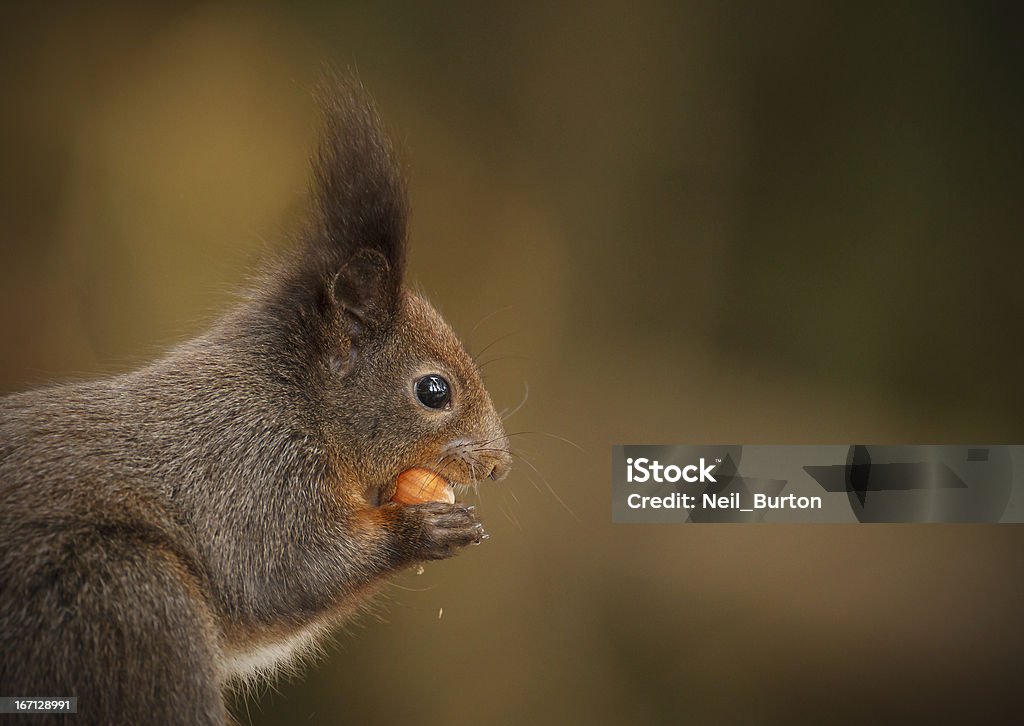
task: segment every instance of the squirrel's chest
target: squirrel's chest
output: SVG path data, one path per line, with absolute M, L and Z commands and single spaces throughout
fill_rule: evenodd
M 324 634 L 325 626 L 316 624 L 276 640 L 266 640 L 256 643 L 226 649 L 222 656 L 220 666 L 225 681 L 246 681 L 261 677 L 272 677 L 280 672 L 293 669 L 300 663 L 316 654 L 318 641 Z
M 378 587 L 377 583 L 363 588 L 314 620 L 299 628 L 283 628 L 276 633 L 260 632 L 245 628 L 236 628 L 231 631 L 232 635 L 222 634 L 221 648 L 220 669 L 224 681 L 246 681 L 262 677 L 272 677 L 281 672 L 295 672 L 299 666 L 316 658 L 322 651 L 318 644 L 323 639 L 329 636 L 332 627 L 348 619 L 365 607 Z

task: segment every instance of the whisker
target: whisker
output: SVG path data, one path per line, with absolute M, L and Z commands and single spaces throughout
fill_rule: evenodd
M 499 505 L 502 512 L 509 521 L 521 532 L 523 528 L 518 518 L 514 516 L 514 515 L 509 507 L 505 506 L 505 502 L 501 502 Z
M 409 592 L 427 592 L 435 590 L 437 586 L 428 586 L 420 588 L 415 588 L 401 585 L 395 582 L 387 581 L 386 583 L 389 587 Z
M 531 356 L 509 353 L 498 354 L 498 357 L 490 359 L 486 361 L 477 363 L 477 368 L 482 370 L 486 366 L 494 363 L 512 359 L 527 360 L 532 360 Z
M 524 406 L 528 399 L 529 395 L 529 390 L 528 383 L 524 380 L 524 395 L 519 404 L 512 409 L 512 411 L 507 414 L 503 412 L 498 415 L 504 421 L 506 421 L 513 416 Z
M 533 470 L 535 474 L 539 477 L 554 498 L 579 524 L 583 522 L 576 514 L 562 499 L 535 465 L 521 453 L 513 450 L 508 450 L 509 455 L 517 457 Z
M 448 463 L 454 458 L 454 452 L 450 452 L 441 456 L 436 463 L 430 470 L 431 475 L 440 476 L 440 472 L 445 466 Z
M 578 444 L 564 437 L 551 433 L 540 431 L 518 431 L 510 434 L 506 434 L 508 437 L 520 435 L 530 435 L 543 436 L 557 440 L 572 446 L 581 452 L 586 453 L 586 450 Z
M 513 331 L 500 336 L 487 345 L 482 349 L 471 356 L 474 361 L 478 360 L 484 353 L 498 343 L 503 341 L 519 333 L 519 331 Z
M 498 436 L 491 439 L 470 442 L 470 445 L 475 448 L 476 447 L 487 446 L 497 441 L 508 438 L 507 434 L 503 434 Z
M 477 444 L 486 445 L 502 439 L 509 439 L 514 436 L 518 436 L 531 435 L 548 437 L 562 442 L 573 447 L 586 454 L 586 449 L 573 441 L 559 435 L 541 431 L 524 430 L 509 433 L 507 432 L 501 435 L 486 441 L 476 442 Z
M 481 325 L 489 319 L 500 313 L 513 308 L 517 306 L 514 304 L 510 304 L 499 308 L 483 316 L 471 329 L 469 335 L 472 335 L 479 327 Z

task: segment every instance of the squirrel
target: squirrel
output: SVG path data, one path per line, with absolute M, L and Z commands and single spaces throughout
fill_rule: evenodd
M 230 724 L 223 693 L 229 687 L 303 655 L 325 632 L 360 610 L 387 576 L 418 562 L 447 558 L 487 537 L 472 505 L 449 501 L 392 503 L 400 473 L 416 466 L 439 473 L 456 490 L 507 475 L 511 461 L 506 435 L 474 361 L 436 308 L 404 282 L 408 200 L 402 171 L 374 104 L 354 76 L 328 81 L 321 93 L 324 133 L 313 159 L 312 212 L 292 248 L 270 264 L 250 291 L 204 333 L 138 370 L 98 380 L 61 384 L 6 396 L 0 406 L 0 697 L 76 696 L 78 713 L 65 718 L 81 724 Z

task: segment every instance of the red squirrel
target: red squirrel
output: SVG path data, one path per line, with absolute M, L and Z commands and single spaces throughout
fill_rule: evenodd
M 0 696 L 76 696 L 77 716 L 26 716 L 35 724 L 66 718 L 77 724 L 222 724 L 230 721 L 222 693 L 233 680 L 249 678 L 297 654 L 361 606 L 387 576 L 416 562 L 447 558 L 487 537 L 472 506 L 446 500 L 404 505 L 392 502 L 399 474 L 416 466 L 437 472 L 456 489 L 505 476 L 511 466 L 506 435 L 474 361 L 433 306 L 403 282 L 407 218 L 406 184 L 376 110 L 357 80 L 332 80 L 323 94 L 324 134 L 314 159 L 312 213 L 294 248 L 270 265 L 253 289 L 206 332 L 139 370 L 98 380 L 52 386 L 0 398 Z

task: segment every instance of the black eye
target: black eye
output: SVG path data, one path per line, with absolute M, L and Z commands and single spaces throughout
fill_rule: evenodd
M 450 405 L 451 397 L 450 385 L 446 379 L 436 374 L 429 374 L 415 381 L 415 392 L 418 399 L 424 406 L 433 409 L 444 409 Z

